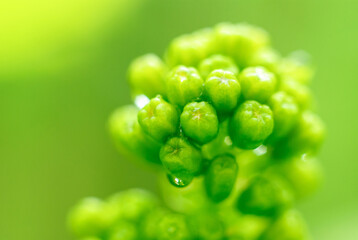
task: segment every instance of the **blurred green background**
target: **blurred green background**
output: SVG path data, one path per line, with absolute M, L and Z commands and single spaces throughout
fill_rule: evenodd
M 324 240 L 336 239 L 352 240 L 358 237 L 358 161 L 355 147 L 358 141 L 357 116 L 358 90 L 358 1 L 354 0 L 245 0 L 219 0 L 215 1 L 193 0 L 75 0 L 48 1 L 41 0 L 5 0 L 0 3 L 0 239 L 5 240 L 25 239 L 30 240 L 56 240 L 71 239 L 65 227 L 65 220 L 68 209 L 80 198 L 90 195 L 105 197 L 114 192 L 131 187 L 143 187 L 156 190 L 155 174 L 128 161 L 116 153 L 107 133 L 106 122 L 109 115 L 116 107 L 130 102 L 129 89 L 126 83 L 126 69 L 133 58 L 144 53 L 152 52 L 162 55 L 167 44 L 175 36 L 224 21 L 240 22 L 244 21 L 262 26 L 271 33 L 274 47 L 285 54 L 297 49 L 305 49 L 313 55 L 317 73 L 312 85 L 318 104 L 319 112 L 327 124 L 329 135 L 320 156 L 326 175 L 325 184 L 316 195 L 299 206 L 305 215 L 315 239 Z

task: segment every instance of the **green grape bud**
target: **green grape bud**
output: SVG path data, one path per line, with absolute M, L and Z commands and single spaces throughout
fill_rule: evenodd
M 211 73 L 210 73 L 205 82 L 205 90 L 208 97 L 218 112 L 229 112 L 233 110 L 237 105 L 241 92 L 241 88 L 240 84 L 235 76 L 232 72 L 221 70 L 215 70 Z
M 263 30 L 257 27 L 252 26 L 248 24 L 241 24 L 221 23 L 215 27 L 214 32 L 215 41 L 217 50 L 221 53 L 232 57 L 238 62 L 240 66 L 246 66 L 254 53 L 260 49 L 268 45 L 270 40 L 268 34 Z
M 116 224 L 113 230 L 112 230 L 108 239 L 111 240 L 137 240 L 138 238 L 138 231 L 136 227 L 133 223 L 126 221 L 121 221 L 117 223 Z
M 140 159 L 151 163 L 160 164 L 159 153 L 160 148 L 160 144 L 159 144 L 144 133 L 142 129 L 137 120 L 138 110 L 135 106 L 131 106 L 122 107 L 116 110 L 112 115 L 109 122 L 110 132 L 115 143 L 117 147 L 120 151 L 128 154 L 132 156 L 133 155 Z
M 271 48 L 265 48 L 255 52 L 255 53 L 252 57 L 249 63 L 250 66 L 260 66 L 264 67 L 270 71 L 271 72 L 276 73 L 280 70 L 278 70 L 280 61 L 280 56 L 278 52 Z
M 311 239 L 308 232 L 307 227 L 304 220 L 301 215 L 297 210 L 289 210 L 284 213 L 276 220 L 273 223 L 265 232 L 261 237 L 260 240 L 273 240 L 271 239 L 280 240 L 307 240 Z
M 190 234 L 188 225 L 187 220 L 184 215 L 175 213 L 169 213 L 165 215 L 160 219 L 159 219 L 156 230 L 156 238 L 154 239 L 163 240 L 185 240 L 192 239 L 191 234 Z
M 200 151 L 190 144 L 188 141 L 181 137 L 173 137 L 166 142 L 162 147 L 160 151 L 160 158 L 163 165 L 167 172 L 171 174 L 180 179 L 189 177 L 196 174 L 200 171 L 202 159 Z
M 285 92 L 289 95 L 293 97 L 295 101 L 298 105 L 300 109 L 300 110 L 304 110 L 310 108 L 312 104 L 312 94 L 310 89 L 305 85 L 301 84 L 298 82 L 292 79 L 282 79 L 281 81 L 280 90 Z
M 141 238 L 138 239 L 142 239 L 155 240 L 157 235 L 158 224 L 160 220 L 161 219 L 166 215 L 168 214 L 169 210 L 161 207 L 159 207 L 148 213 L 140 224 L 139 226 L 139 230 Z
M 268 136 L 272 133 L 274 125 L 273 116 L 271 109 L 266 105 L 262 105 L 255 101 L 246 101 L 242 103 L 236 111 L 230 122 L 230 136 L 234 144 L 238 147 L 244 149 L 252 149 L 256 148 L 262 144 Z
M 234 61 L 229 57 L 222 55 L 213 55 L 205 59 L 200 63 L 198 68 L 201 75 L 203 79 L 206 79 L 209 74 L 215 70 L 219 70 L 219 69 L 232 72 L 234 75 L 238 75 L 239 71 L 239 70 Z
M 159 94 L 157 97 L 151 99 L 149 103 L 138 112 L 138 121 L 142 128 L 145 133 L 146 133 L 154 139 L 160 142 L 164 142 L 169 136 L 173 135 L 177 132 L 179 125 L 179 117 L 177 109 L 172 105 L 164 100 Z
M 153 54 L 148 54 L 135 59 L 132 63 L 129 68 L 129 74 L 128 72 L 129 79 L 129 83 L 134 94 L 135 95 L 143 94 L 150 98 L 154 97 L 159 94 L 165 96 L 166 96 L 165 87 L 165 75 L 167 74 L 167 70 L 166 66 L 159 57 Z
M 252 214 L 262 216 L 274 216 L 278 214 L 284 210 L 292 204 L 293 200 L 293 194 L 291 189 L 289 185 L 284 180 L 277 176 L 270 174 L 271 175 L 258 176 L 251 181 L 249 185 L 242 193 L 239 197 L 237 204 L 239 211 L 245 214 Z
M 166 81 L 168 98 L 171 103 L 179 106 L 184 107 L 188 103 L 192 101 L 198 100 L 202 96 L 204 87 L 204 82 L 195 68 L 182 66 L 178 66 L 172 70 L 168 76 Z
M 180 36 L 172 41 L 166 53 L 166 60 L 169 66 L 173 67 L 178 65 L 193 66 L 197 66 L 199 62 L 209 56 L 213 52 L 212 43 L 212 29 L 204 29 L 193 33 Z
M 206 209 L 201 211 L 193 213 L 189 216 L 189 225 L 190 229 L 194 236 L 193 240 L 194 239 L 203 240 L 221 240 L 225 238 L 224 235 L 224 230 L 225 232 L 224 226 L 217 213 L 216 212 Z
M 140 189 L 131 189 L 115 194 L 109 198 L 105 207 L 105 211 L 108 222 L 112 225 L 120 221 L 126 221 L 137 222 L 141 221 L 144 216 L 149 212 L 156 208 L 158 204 L 157 198 L 151 193 L 147 191 Z
M 104 213 L 104 204 L 102 200 L 92 197 L 88 197 L 79 202 L 70 212 L 68 220 L 69 226 L 72 232 L 78 237 L 98 237 L 102 235 L 107 226 L 106 219 Z
M 278 144 L 275 149 L 275 155 L 280 157 L 285 157 L 295 155 L 299 155 L 305 153 L 309 153 L 316 154 L 320 148 L 322 144 L 325 137 L 325 126 L 319 116 L 314 113 L 310 111 L 305 111 L 299 116 L 297 124 L 294 128 L 292 132 L 288 135 L 287 139 L 284 139 L 280 142 Z
M 277 80 L 274 74 L 268 71 L 263 67 L 250 67 L 243 70 L 239 76 L 239 81 L 241 85 L 243 97 L 247 100 L 255 100 L 264 104 L 268 99 L 276 90 Z
M 205 102 L 193 102 L 186 105 L 180 117 L 180 121 L 184 134 L 197 142 L 201 144 L 207 143 L 215 138 L 218 132 L 218 118 L 215 110 L 209 103 Z
M 321 184 L 323 176 L 321 167 L 319 163 L 314 159 L 305 154 L 302 156 L 293 158 L 288 161 L 284 161 L 283 163 L 279 165 L 278 170 L 281 175 L 285 178 L 292 187 L 294 191 L 295 195 L 297 199 L 301 199 L 310 195 L 316 191 Z
M 271 135 L 269 140 L 274 141 L 283 137 L 288 134 L 295 124 L 299 115 L 299 109 L 295 102 L 293 98 L 284 92 L 278 92 L 272 95 L 268 101 L 268 105 L 269 105 L 273 113 L 274 123 L 274 127 L 272 135 Z
M 238 166 L 236 160 L 233 156 L 229 155 L 223 155 L 214 159 L 211 163 L 205 177 L 205 184 L 207 193 L 210 198 L 215 202 L 220 202 L 226 199 L 230 194 L 232 190 L 236 180 L 238 172 Z

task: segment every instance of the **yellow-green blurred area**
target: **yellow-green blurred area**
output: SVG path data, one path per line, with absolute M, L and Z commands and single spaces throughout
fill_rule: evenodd
M 150 52 L 162 55 L 169 41 L 176 36 L 224 21 L 239 22 L 244 21 L 264 27 L 271 34 L 274 47 L 285 55 L 294 50 L 303 49 L 312 54 L 317 73 L 312 85 L 319 113 L 327 124 L 328 136 L 320 156 L 326 175 L 325 184 L 315 196 L 300 204 L 313 235 L 318 240 L 357 239 L 358 233 L 358 166 L 356 148 L 358 140 L 357 118 L 358 88 L 358 1 L 354 0 L 216 0 L 63 0 L 59 1 L 31 0 L 1 0 L 0 6 L 0 239 L 55 240 L 71 239 L 65 225 L 67 210 L 81 198 L 91 195 L 105 197 L 117 191 L 131 187 L 142 187 L 156 191 L 156 179 L 154 173 L 129 161 L 116 152 L 109 138 L 106 127 L 108 116 L 116 107 L 130 102 L 129 88 L 126 82 L 126 70 L 131 60 L 137 56 Z

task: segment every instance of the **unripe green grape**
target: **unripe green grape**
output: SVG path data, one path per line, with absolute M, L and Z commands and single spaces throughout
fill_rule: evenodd
M 209 56 L 213 52 L 212 31 L 211 29 L 204 29 L 193 33 L 180 36 L 172 41 L 166 53 L 166 60 L 168 65 L 172 67 L 179 65 L 192 66 L 198 66 L 199 62 Z
M 262 103 L 265 103 L 271 95 L 275 92 L 277 85 L 277 80 L 274 74 L 270 72 L 264 67 L 251 67 L 243 69 L 239 76 L 239 81 L 241 85 L 243 97 L 247 100 L 255 100 Z
M 111 240 L 137 240 L 138 238 L 138 232 L 137 228 L 133 223 L 126 221 L 119 221 L 115 226 L 113 230 L 112 230 L 108 239 Z
M 215 108 L 219 112 L 229 112 L 233 110 L 237 105 L 241 92 L 241 88 L 240 84 L 235 76 L 232 72 L 221 70 L 215 70 L 211 73 L 210 73 L 205 82 L 205 92 Z
M 209 103 L 205 102 L 193 102 L 186 105 L 180 117 L 180 121 L 184 134 L 197 142 L 201 144 L 207 143 L 215 138 L 218 132 L 218 124 L 219 124 L 217 115 L 215 110 Z
M 110 197 L 107 202 L 105 210 L 107 219 L 112 225 L 120 221 L 125 221 L 138 222 L 149 212 L 156 208 L 158 204 L 157 198 L 151 193 L 147 191 L 140 189 L 130 189 L 125 191 L 118 193 Z
M 183 107 L 188 103 L 192 101 L 198 100 L 202 96 L 204 88 L 204 80 L 200 76 L 198 72 L 195 68 L 182 66 L 178 66 L 173 69 L 168 76 L 166 80 L 167 92 L 169 101 L 173 104 L 178 106 Z
M 262 144 L 272 132 L 274 127 L 273 116 L 271 109 L 267 105 L 263 105 L 255 101 L 246 101 L 242 103 L 236 111 L 230 122 L 230 136 L 234 144 L 238 147 L 244 149 L 252 149 L 256 148 Z
M 278 166 L 278 170 L 281 175 L 285 178 L 292 187 L 294 191 L 295 195 L 297 199 L 301 199 L 310 195 L 316 191 L 320 185 L 322 181 L 322 170 L 320 165 L 315 159 L 304 154 L 303 156 L 293 158 L 283 162 L 283 163 Z
M 205 184 L 207 193 L 210 199 L 211 199 L 215 202 L 220 202 L 226 199 L 230 194 L 234 186 L 237 177 L 238 171 L 238 166 L 236 160 L 233 156 L 229 155 L 223 155 L 214 159 L 211 163 L 205 177 Z
M 187 140 L 182 137 L 173 137 L 166 142 L 162 147 L 160 151 L 160 158 L 163 165 L 167 172 L 171 174 L 180 179 L 197 174 L 200 171 L 202 159 L 200 151 L 190 144 Z
M 229 57 L 222 55 L 216 54 L 218 55 L 213 55 L 208 58 L 205 59 L 200 63 L 198 68 L 201 75 L 203 79 L 206 79 L 209 74 L 215 70 L 219 69 L 232 72 L 234 75 L 238 75 L 239 71 L 239 70 L 234 61 Z
M 220 240 L 224 239 L 224 230 L 225 232 L 224 226 L 222 222 L 216 212 L 205 209 L 205 210 L 193 213 L 189 216 L 189 225 L 190 229 L 194 236 L 193 240 L 194 239 L 203 240 Z
M 287 156 L 298 155 L 305 153 L 310 153 L 314 154 L 317 153 L 321 146 L 325 137 L 325 126 L 319 116 L 314 113 L 310 111 L 305 111 L 299 116 L 297 124 L 294 128 L 292 132 L 288 135 L 287 139 L 284 139 L 280 142 L 278 144 L 275 149 L 275 155 L 285 157 Z
M 104 204 L 102 200 L 93 197 L 89 197 L 84 199 L 77 204 L 71 211 L 69 215 L 68 221 L 71 231 L 78 237 L 100 237 L 103 233 L 107 226 L 106 219 L 104 213 Z
M 278 92 L 271 96 L 267 103 L 270 107 L 272 111 L 274 120 L 274 127 L 272 135 L 271 135 L 269 140 L 274 141 L 283 137 L 287 135 L 294 126 L 296 122 L 299 115 L 299 109 L 293 98 L 284 92 Z
M 239 211 L 245 214 L 252 214 L 262 216 L 275 216 L 281 212 L 286 209 L 292 204 L 293 200 L 293 195 L 292 190 L 288 184 L 284 180 L 277 176 L 272 174 L 264 176 L 262 175 L 256 177 L 252 179 L 249 185 L 242 193 L 239 197 L 237 204 Z
M 274 222 L 265 232 L 258 240 L 274 240 L 272 239 L 279 240 L 307 240 L 311 239 L 308 232 L 305 222 L 300 213 L 296 210 L 289 210 L 284 213 L 276 220 Z
M 241 24 L 221 23 L 215 27 L 214 32 L 215 40 L 217 51 L 225 55 L 231 56 L 237 61 L 240 66 L 245 66 L 248 64 L 248 60 L 252 57 L 255 52 L 264 47 L 268 45 L 270 40 L 268 34 L 263 30 L 259 28 L 252 26 L 248 24 Z
M 280 56 L 278 52 L 271 48 L 263 48 L 255 53 L 250 60 L 249 63 L 250 66 L 260 66 L 264 67 L 270 71 L 271 72 L 276 73 L 280 70 L 278 70 L 280 62 Z
M 159 57 L 154 54 L 148 54 L 135 59 L 132 63 L 129 68 L 129 74 L 128 72 L 130 86 L 135 95 L 144 94 L 150 98 L 154 97 L 159 94 L 165 96 L 166 96 L 165 83 L 165 76 L 167 73 L 167 67 Z
M 192 239 L 191 234 L 190 234 L 187 221 L 184 215 L 175 213 L 170 213 L 165 215 L 160 219 L 159 220 L 156 231 L 156 238 L 154 239 L 161 240 L 185 240 Z
M 285 92 L 294 98 L 295 102 L 299 105 L 300 110 L 305 110 L 309 108 L 312 104 L 312 95 L 311 91 L 307 86 L 300 83 L 290 78 L 281 79 L 280 90 Z
M 141 109 L 138 113 L 138 121 L 142 128 L 144 132 L 159 142 L 164 142 L 169 136 L 173 135 L 177 132 L 179 125 L 179 115 L 177 110 L 174 106 L 167 102 L 159 95 L 154 98 L 152 98 L 148 104 Z
M 130 106 L 125 106 L 118 109 L 113 113 L 110 119 L 109 124 L 110 132 L 115 143 L 117 147 L 120 151 L 136 156 L 145 161 L 157 164 L 160 164 L 159 153 L 160 148 L 160 144 L 155 141 L 145 134 L 142 129 L 138 122 L 137 117 L 138 113 L 138 109 L 134 106 L 128 105 Z

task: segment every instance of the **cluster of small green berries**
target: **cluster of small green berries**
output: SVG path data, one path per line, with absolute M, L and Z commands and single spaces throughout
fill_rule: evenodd
M 312 99 L 308 84 L 313 75 L 311 67 L 307 63 L 307 56 L 298 52 L 284 59 L 271 47 L 268 34 L 262 29 L 246 24 L 237 24 L 223 23 L 216 26 L 178 37 L 170 45 L 163 60 L 153 54 L 144 55 L 133 61 L 129 69 L 129 81 L 137 107 L 133 106 L 121 108 L 113 115 L 110 122 L 112 134 L 118 146 L 144 160 L 162 165 L 166 171 L 171 182 L 179 187 L 187 186 L 196 176 L 207 175 L 207 182 L 220 186 L 234 180 L 239 168 L 235 156 L 236 151 L 251 151 L 261 146 L 267 147 L 273 158 L 281 159 L 304 154 L 315 154 L 324 139 L 324 127 L 322 121 L 312 110 Z M 209 189 L 207 193 L 215 198 L 216 191 Z M 226 196 L 231 192 L 228 185 Z M 224 176 L 228 173 L 231 177 Z
M 148 192 L 138 189 L 132 189 L 113 195 L 108 200 L 103 200 L 94 197 L 82 199 L 71 211 L 69 217 L 69 225 L 79 240 L 189 240 L 193 239 L 200 240 L 233 240 L 237 239 L 250 240 L 258 239 L 263 240 L 291 240 L 307 239 L 307 230 L 304 222 L 301 216 L 297 210 L 288 210 L 274 220 L 260 216 L 241 214 L 233 211 L 227 207 L 209 207 L 205 205 L 198 209 L 189 213 L 179 212 L 163 207 L 155 196 Z
M 169 46 L 163 60 L 154 54 L 149 54 L 134 60 L 129 69 L 129 80 L 135 104 L 118 108 L 110 118 L 110 131 L 116 145 L 121 152 L 157 167 L 166 174 L 160 180 L 163 199 L 168 208 L 148 206 L 152 209 L 134 220 L 119 216 L 115 210 L 106 210 L 103 222 L 101 217 L 92 217 L 92 205 L 87 209 L 86 201 L 79 206 L 70 219 L 74 232 L 86 231 L 78 237 L 94 236 L 96 240 L 133 239 L 183 239 L 300 240 L 310 239 L 302 217 L 293 208 L 296 202 L 312 194 L 321 182 L 321 168 L 315 157 L 324 139 L 325 129 L 323 122 L 314 111 L 312 94 L 309 85 L 314 73 L 304 52 L 296 52 L 285 58 L 280 56 L 271 46 L 269 35 L 262 29 L 246 24 L 223 23 L 213 27 L 178 37 Z M 131 200 L 126 203 L 120 202 L 117 206 L 137 213 L 141 207 L 141 200 Z M 91 221 L 99 221 L 100 227 Z M 144 196 L 142 200 L 147 201 L 148 197 Z

